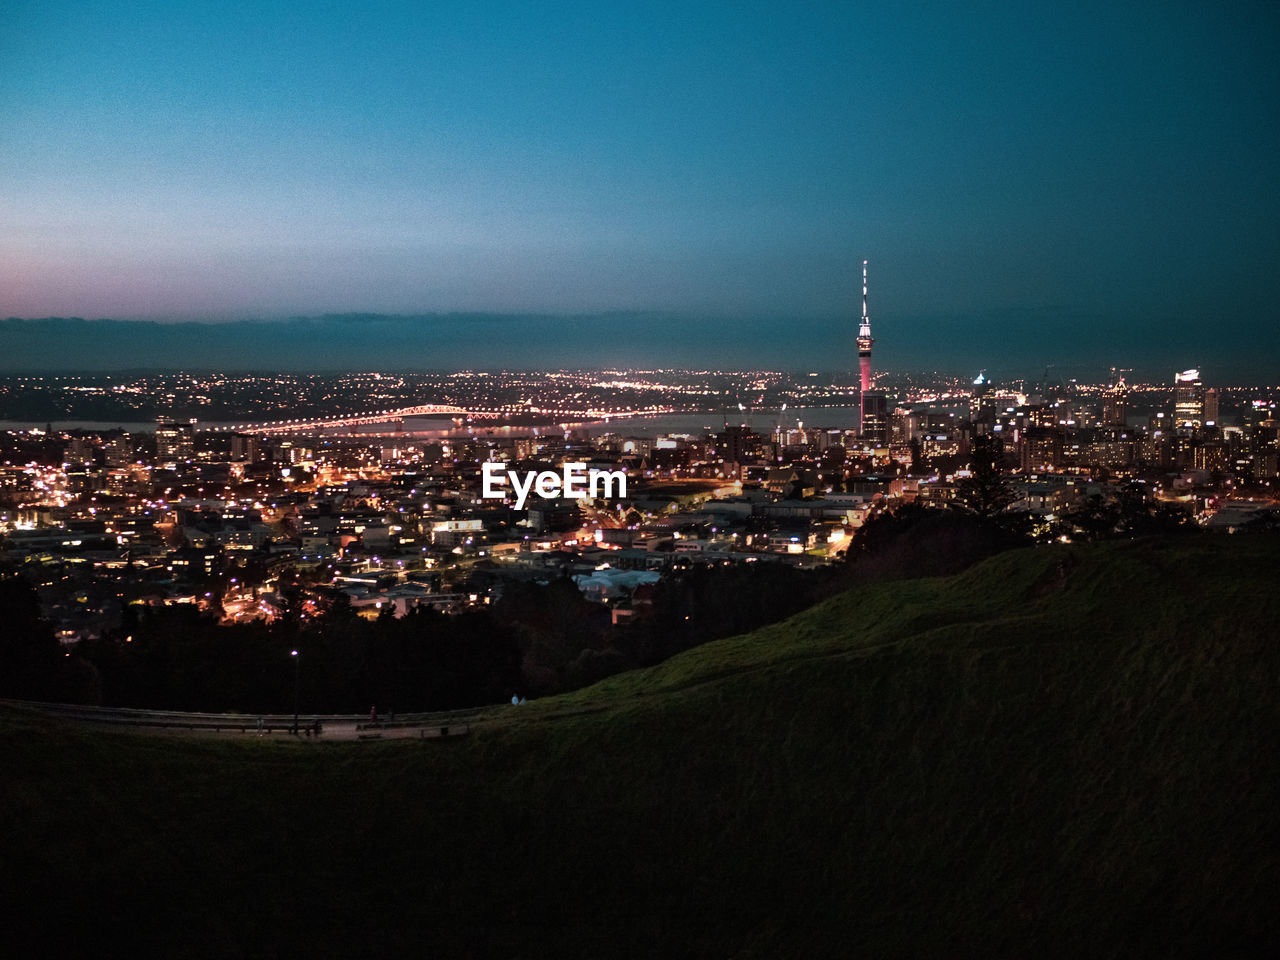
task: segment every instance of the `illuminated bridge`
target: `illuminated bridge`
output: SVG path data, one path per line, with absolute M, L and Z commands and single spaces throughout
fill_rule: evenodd
M 460 423 L 475 420 L 493 421 L 534 418 L 547 423 L 562 423 L 648 416 L 673 412 L 673 408 L 659 407 L 620 410 L 594 409 L 562 409 L 524 404 L 503 405 L 490 408 L 465 408 L 453 405 L 425 404 L 407 407 L 331 417 L 294 419 L 218 426 L 218 431 L 269 435 L 324 432 L 337 433 L 347 429 L 379 424 L 402 424 L 403 420 L 415 417 L 448 417 Z

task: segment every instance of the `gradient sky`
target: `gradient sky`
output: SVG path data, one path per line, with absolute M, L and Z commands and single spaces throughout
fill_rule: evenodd
M 661 312 L 760 338 L 763 359 L 785 349 L 788 317 L 838 351 L 858 303 L 857 263 L 872 260 L 872 308 L 880 351 L 945 358 L 961 340 L 1026 363 L 1056 358 L 1127 364 L 1149 338 L 1187 347 L 1185 365 L 1280 356 L 1280 5 L 1273 3 L 767 3 L 233 2 L 200 4 L 9 0 L 0 7 L 0 315 L 238 320 L 342 312 Z

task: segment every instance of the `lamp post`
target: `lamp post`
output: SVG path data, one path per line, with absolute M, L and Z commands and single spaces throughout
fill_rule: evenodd
M 300 660 L 298 650 L 295 649 L 290 652 L 294 662 L 295 668 L 294 703 L 294 715 L 293 732 L 296 737 L 298 733 L 299 706 L 300 668 Z

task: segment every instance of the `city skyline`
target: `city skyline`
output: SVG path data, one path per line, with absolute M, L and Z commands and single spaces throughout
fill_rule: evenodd
M 859 379 L 855 320 L 772 321 L 773 329 L 786 328 L 782 340 L 748 337 L 730 320 L 697 324 L 677 315 L 619 313 L 575 316 L 476 314 L 411 316 L 345 315 L 220 323 L 94 320 L 78 318 L 0 319 L 0 337 L 7 346 L 0 373 L 12 375 L 194 370 L 254 373 L 275 370 L 292 373 L 431 372 L 466 370 L 773 370 L 845 374 L 853 382 Z M 1155 330 L 1132 330 L 1125 341 L 1087 342 L 1040 348 L 975 337 L 960 338 L 947 348 L 909 328 L 877 337 L 875 377 L 932 374 L 970 379 L 980 372 L 1000 380 L 1053 380 L 1102 383 L 1118 368 L 1139 379 L 1162 384 L 1193 363 L 1218 383 L 1268 385 L 1278 380 L 1273 354 L 1262 350 L 1241 358 L 1220 341 L 1168 342 Z M 606 338 L 592 335 L 602 327 L 610 330 Z
M 860 260 L 870 259 L 876 276 L 877 369 L 1032 369 L 1051 363 L 1217 369 L 1223 378 L 1268 379 L 1261 357 L 1276 354 L 1277 277 L 1277 14 L 1261 3 L 1215 12 L 1192 6 L 1061 8 L 1052 4 L 999 4 L 975 11 L 928 4 L 889 13 L 859 4 L 782 15 L 771 7 L 643 5 L 611 14 L 572 6 L 538 16 L 513 8 L 385 4 L 356 13 L 337 7 L 246 6 L 229 14 L 163 5 L 53 5 L 8 12 L 0 49 L 3 114 L 13 147 L 2 156 L 7 231 L 0 243 L 0 316 L 219 321 L 220 331 L 197 328 L 175 367 L 199 362 L 204 341 L 232 354 L 262 348 L 236 321 L 353 313 L 390 315 L 421 330 L 395 340 L 384 360 L 367 344 L 359 365 L 383 366 L 420 342 L 425 366 L 502 364 L 521 357 L 536 365 L 812 365 L 838 352 L 853 366 Z M 129 365 L 132 340 L 107 326 L 65 346 L 117 366 Z M 309 365 L 329 369 L 353 356 L 347 342 L 307 349 Z M 511 320 L 495 340 L 492 318 Z

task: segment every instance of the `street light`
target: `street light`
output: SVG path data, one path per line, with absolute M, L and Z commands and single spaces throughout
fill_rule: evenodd
M 299 706 L 300 666 L 300 660 L 298 650 L 295 649 L 291 651 L 295 667 L 294 708 L 294 717 L 293 732 L 296 737 L 298 733 Z

